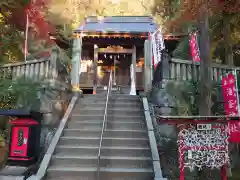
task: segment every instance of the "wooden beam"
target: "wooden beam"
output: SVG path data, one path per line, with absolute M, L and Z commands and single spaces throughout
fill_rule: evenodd
M 83 45 L 89 45 L 98 44 L 98 46 L 116 45 L 127 46 L 129 46 L 130 49 L 133 45 L 136 45 L 138 47 L 143 47 L 144 45 L 144 41 L 146 40 L 142 39 L 132 39 L 116 38 L 88 38 L 84 37 L 83 40 Z

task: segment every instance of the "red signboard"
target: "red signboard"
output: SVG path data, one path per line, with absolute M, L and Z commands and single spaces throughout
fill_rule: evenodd
M 222 83 L 221 81 L 222 86 L 222 90 L 224 99 L 224 106 L 225 112 L 227 116 L 237 116 L 239 115 L 238 108 L 238 99 L 236 88 L 236 80 L 234 75 L 233 74 L 229 74 L 226 76 L 222 77 Z M 239 121 L 230 121 L 229 124 L 229 141 L 232 142 L 240 142 L 240 128 Z

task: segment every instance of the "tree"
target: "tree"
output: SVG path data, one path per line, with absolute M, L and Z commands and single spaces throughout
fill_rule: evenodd
M 17 1 L 11 0 L 4 0 L 0 2 L 0 35 L 1 33 L 0 40 L 1 44 L 0 45 L 0 63 L 4 63 L 9 61 L 13 61 L 13 62 L 23 58 L 22 54 L 22 50 L 21 43 L 23 42 L 23 38 L 21 34 L 21 32 L 15 25 L 8 21 L 11 17 L 13 11 L 20 8 L 20 9 L 24 7 L 28 2 L 27 0 L 21 0 Z
M 29 1 L 31 0 L 21 0 L 17 1 L 13 0 L 3 0 L 0 4 L 0 32 L 1 34 L 0 63 L 12 62 L 24 60 L 23 55 L 24 44 L 26 23 L 26 17 L 28 13 L 29 18 L 30 30 L 29 28 L 30 39 L 29 37 L 30 42 L 38 41 L 38 44 L 41 44 L 42 41 L 47 41 L 49 45 L 50 41 L 49 35 L 49 31 L 54 30 L 54 29 L 45 19 L 43 15 L 43 11 L 46 7 L 47 3 L 47 0 Z

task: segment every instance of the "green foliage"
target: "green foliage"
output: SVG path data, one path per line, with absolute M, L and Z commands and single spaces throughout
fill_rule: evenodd
M 175 115 L 187 116 L 190 115 L 198 115 L 199 110 L 198 108 L 198 104 L 200 101 L 199 91 L 198 89 L 199 85 L 198 82 L 178 82 L 172 81 L 167 84 L 166 89 L 167 93 L 174 99 L 176 103 L 176 108 L 175 106 L 172 113 Z M 215 83 L 217 84 L 213 84 L 212 89 L 212 100 L 211 107 L 212 115 L 223 115 L 224 113 L 224 107 L 223 109 L 221 90 L 219 84 Z
M 30 0 L 16 0 L 18 1 L 14 0 L 1 0 L 0 5 L 0 7 L 15 8 L 23 7 L 24 6 L 28 4 L 29 4 Z
M 3 108 L 7 108 L 11 109 L 16 108 L 21 108 L 35 110 L 39 110 L 40 106 L 40 100 L 45 100 L 50 99 L 55 95 L 55 91 L 50 85 L 50 84 L 40 80 L 36 80 L 33 78 L 21 77 L 13 80 L 9 79 L 2 79 L 0 82 L 0 87 L 2 91 L 0 93 L 0 99 L 1 107 Z
M 1 33 L 0 40 L 0 64 L 11 62 L 21 61 L 24 59 L 22 50 L 23 44 L 23 33 L 20 29 L 16 27 L 14 23 L 12 22 L 11 17 L 13 13 L 19 10 L 22 11 L 26 5 L 31 1 L 29 0 L 1 0 L 0 5 L 0 35 Z M 17 25 L 20 22 L 16 22 Z
M 179 43 L 177 47 L 173 52 L 173 57 L 176 58 L 187 60 L 188 60 L 192 59 L 190 54 L 189 43 L 189 38 L 188 36 L 186 37 Z
M 5 145 L 5 141 L 4 137 L 0 132 L 0 148 L 4 147 Z

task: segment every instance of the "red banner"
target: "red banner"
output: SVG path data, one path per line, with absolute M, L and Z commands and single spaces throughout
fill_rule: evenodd
M 189 43 L 191 55 L 193 60 L 193 62 L 200 62 L 200 54 L 198 45 L 197 34 L 195 33 L 190 35 L 190 39 Z
M 237 116 L 239 115 L 238 108 L 238 103 L 236 87 L 236 80 L 234 75 L 233 74 L 229 74 L 226 76 L 224 76 L 223 75 L 221 85 L 222 83 L 222 89 L 224 100 L 224 106 L 225 112 L 227 116 Z M 229 141 L 232 142 L 240 142 L 240 130 L 239 121 L 230 121 L 229 124 L 229 128 L 230 132 Z

